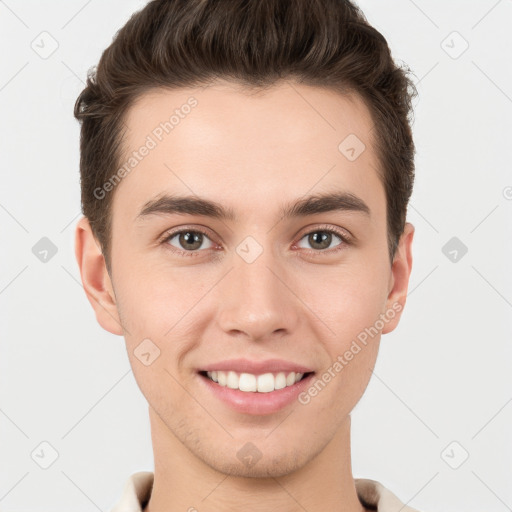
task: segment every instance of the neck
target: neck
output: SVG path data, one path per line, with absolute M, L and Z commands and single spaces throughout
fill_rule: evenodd
M 343 423 L 327 445 L 318 454 L 313 454 L 306 464 L 278 477 L 248 477 L 222 473 L 193 453 L 181 442 L 150 406 L 150 417 L 155 466 L 153 487 L 150 500 L 143 512 L 169 511 L 226 512 L 245 510 L 252 512 L 296 512 L 306 510 L 310 512 L 330 511 L 343 512 L 364 512 L 365 509 L 358 499 L 351 469 L 350 440 L 350 415 Z

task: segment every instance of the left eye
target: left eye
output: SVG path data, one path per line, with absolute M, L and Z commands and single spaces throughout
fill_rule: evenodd
M 313 248 L 322 251 L 331 248 L 331 243 L 333 240 L 333 236 L 344 242 L 346 241 L 344 237 L 340 234 L 335 231 L 331 230 L 323 230 L 318 230 L 312 231 L 304 235 L 300 240 L 307 238 L 308 243 L 318 246 Z

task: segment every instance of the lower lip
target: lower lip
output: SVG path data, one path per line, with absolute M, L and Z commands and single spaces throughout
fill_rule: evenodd
M 202 374 L 198 374 L 201 380 L 213 394 L 236 411 L 242 413 L 256 415 L 263 415 L 275 413 L 295 401 L 300 393 L 304 391 L 309 385 L 315 373 L 311 373 L 297 383 L 275 391 L 265 393 L 257 392 L 244 392 L 237 389 L 222 386 Z

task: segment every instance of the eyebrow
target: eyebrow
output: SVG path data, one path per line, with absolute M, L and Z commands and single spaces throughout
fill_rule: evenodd
M 153 214 L 161 215 L 184 214 L 203 216 L 221 220 L 236 222 L 237 217 L 234 211 L 218 202 L 195 196 L 164 195 L 148 201 L 137 216 L 135 220 L 141 220 Z M 371 217 L 370 208 L 362 199 L 349 192 L 332 192 L 313 195 L 300 199 L 293 203 L 288 203 L 281 207 L 280 216 L 285 219 L 302 217 L 321 213 L 338 211 L 355 212 Z

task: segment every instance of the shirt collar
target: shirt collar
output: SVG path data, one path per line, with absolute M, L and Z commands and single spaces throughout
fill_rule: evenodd
M 357 478 L 354 479 L 357 494 L 361 504 L 367 508 L 380 512 L 394 512 L 399 509 L 402 512 L 418 512 L 416 509 L 406 506 L 389 490 L 376 480 Z M 142 512 L 144 508 L 149 500 L 151 494 L 154 476 L 153 472 L 142 471 L 132 474 L 126 482 L 120 499 L 110 512 Z

